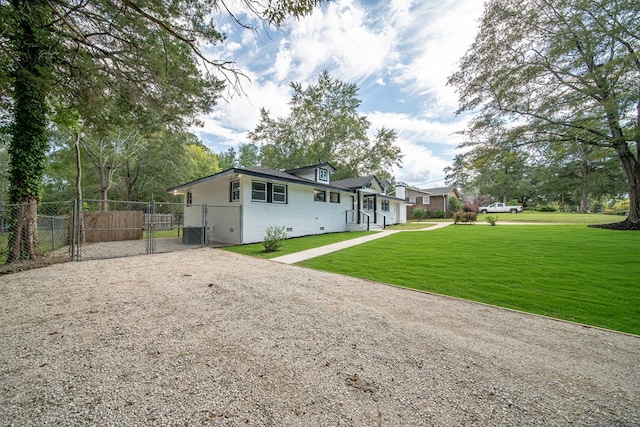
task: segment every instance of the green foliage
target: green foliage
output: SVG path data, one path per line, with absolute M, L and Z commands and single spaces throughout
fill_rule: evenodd
M 397 138 L 395 131 L 384 127 L 378 130 L 372 140 L 367 137 L 370 123 L 366 117 L 359 114 L 357 110 L 361 102 L 357 97 L 358 87 L 354 84 L 346 83 L 331 77 L 325 70 L 318 78 L 317 83 L 304 87 L 299 83 L 291 83 L 293 94 L 290 102 L 291 112 L 288 117 L 273 119 L 265 109 L 261 110 L 261 121 L 249 135 L 252 142 L 259 145 L 262 166 L 285 169 L 291 169 L 319 163 L 328 162 L 335 166 L 338 171 L 332 179 L 340 179 L 375 174 L 383 179 L 392 166 L 401 164 L 403 156 L 399 147 L 394 144 Z
M 496 216 L 486 216 L 485 218 L 486 222 L 490 224 L 492 226 L 496 226 L 496 221 L 497 223 L 498 217 Z
M 472 212 L 458 211 L 454 213 L 453 218 L 454 224 L 465 223 L 469 224 L 473 224 L 477 219 L 477 212 Z
M 148 1 L 142 5 L 129 2 L 125 4 L 103 0 L 87 2 L 54 2 L 15 0 L 0 3 L 0 15 L 2 26 L 0 33 L 0 119 L 4 122 L 6 105 L 14 108 L 9 138 L 11 201 L 33 203 L 39 200 L 48 148 L 49 106 L 55 107 L 65 126 L 81 120 L 67 120 L 76 113 L 92 131 L 90 136 L 96 141 L 104 141 L 109 129 L 122 130 L 123 123 L 143 126 L 148 133 L 159 128 L 181 129 L 197 120 L 200 114 L 210 112 L 225 85 L 220 76 L 234 83 L 241 73 L 224 60 L 211 60 L 202 53 L 200 44 L 208 46 L 223 42 L 225 37 L 207 17 L 211 14 L 212 2 L 208 0 L 183 2 Z M 300 16 L 308 13 L 322 0 L 271 1 L 266 9 L 258 11 L 252 0 L 242 0 L 241 5 L 260 18 L 279 25 L 287 15 Z M 15 227 L 23 231 L 13 234 L 13 254 L 23 250 L 23 239 L 28 242 L 27 255 L 34 258 L 37 233 L 35 212 L 17 220 Z M 107 162 L 99 166 L 101 193 L 105 196 L 110 184 L 113 163 Z M 231 10 L 222 2 L 222 10 Z M 6 126 L 0 122 L 3 134 Z
M 266 230 L 263 245 L 266 253 L 275 252 L 282 246 L 284 241 L 288 238 L 285 226 L 269 226 Z
M 536 209 L 536 211 L 543 212 L 556 212 L 557 210 L 555 207 L 546 205 L 547 206 L 543 206 Z
M 623 199 L 617 201 L 609 208 L 605 209 L 605 213 L 610 214 L 622 215 L 629 211 L 630 203 L 629 199 Z
M 448 211 L 451 212 L 455 212 L 462 209 L 463 205 L 464 205 L 462 201 L 461 201 L 456 197 L 453 196 L 449 198 L 448 205 Z
M 567 147 L 571 145 L 597 147 L 593 153 L 571 149 L 558 166 L 558 172 L 571 173 L 582 183 L 588 182 L 589 172 L 575 174 L 577 168 L 594 166 L 592 154 L 597 156 L 601 147 L 609 152 L 608 157 L 616 156 L 626 178 L 627 192 L 632 196 L 629 222 L 640 222 L 640 171 L 637 147 L 640 130 L 640 112 L 637 108 L 640 40 L 636 18 L 640 15 L 640 3 L 632 0 L 564 1 L 535 0 L 526 2 L 514 0 L 490 0 L 486 3 L 478 35 L 460 62 L 460 70 L 450 77 L 449 83 L 458 89 L 460 112 L 473 110 L 477 113 L 470 123 L 465 135 L 466 145 L 487 148 L 500 146 L 506 149 L 532 144 L 531 154 L 548 158 L 550 146 Z M 606 181 L 597 179 L 599 188 Z M 505 130 L 496 136 L 494 129 Z
M 420 220 L 422 220 L 427 214 L 427 210 L 426 210 L 422 207 L 418 206 L 418 207 L 413 208 L 412 212 L 412 216 L 417 219 Z

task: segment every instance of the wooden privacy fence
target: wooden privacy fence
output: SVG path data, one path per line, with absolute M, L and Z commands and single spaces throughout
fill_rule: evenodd
M 149 229 L 150 227 L 151 221 L 153 218 L 153 223 L 156 230 L 172 230 L 175 222 L 173 214 L 145 214 L 145 220 L 146 228 Z
M 115 241 L 138 240 L 143 238 L 143 234 L 145 222 L 145 214 L 141 211 L 83 211 L 83 235 L 85 243 L 110 242 Z

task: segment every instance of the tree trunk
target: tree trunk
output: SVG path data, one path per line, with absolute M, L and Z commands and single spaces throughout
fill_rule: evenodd
M 627 221 L 637 226 L 640 226 L 640 163 L 629 149 L 628 144 L 617 144 L 615 147 L 622 164 L 628 182 L 630 205 Z
M 46 164 L 46 153 L 48 149 L 47 128 L 47 99 L 51 89 L 51 64 L 54 41 L 51 37 L 47 26 L 50 21 L 49 10 L 45 1 L 27 1 L 13 0 L 14 9 L 18 15 L 16 19 L 18 26 L 13 37 L 18 65 L 12 76 L 14 80 L 13 96 L 14 104 L 14 118 L 9 153 L 11 157 L 10 170 L 10 201 L 18 206 L 13 217 L 8 262 L 35 258 L 37 254 L 37 206 Z
M 110 182 L 107 176 L 108 172 L 104 170 L 109 168 L 102 164 L 99 171 L 100 192 L 101 210 L 104 212 L 108 211 L 109 206 L 108 199 L 108 191 L 110 187 Z
M 580 206 L 579 211 L 582 213 L 586 213 L 588 209 L 587 192 L 588 165 L 587 159 L 582 161 L 581 168 L 581 187 L 580 202 Z
M 77 175 L 76 180 L 76 194 L 78 205 L 79 234 L 79 238 L 81 243 L 85 243 L 84 224 L 83 215 L 81 214 L 82 210 L 82 201 L 83 197 L 81 184 L 82 178 L 81 153 L 80 145 L 81 137 L 80 133 L 76 132 L 75 146 L 76 158 Z
M 13 213 L 13 225 L 10 240 L 10 252 L 8 261 L 15 262 L 20 260 L 33 259 L 37 258 L 38 250 L 37 221 L 37 208 L 38 202 L 35 198 L 26 196 L 15 201 L 17 204 Z

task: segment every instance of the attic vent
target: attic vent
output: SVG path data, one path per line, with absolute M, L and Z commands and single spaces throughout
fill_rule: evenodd
M 286 229 L 287 232 L 292 232 L 293 230 L 293 228 L 291 227 L 289 227 L 287 228 Z
M 320 230 L 323 231 L 325 230 L 325 227 L 320 227 Z

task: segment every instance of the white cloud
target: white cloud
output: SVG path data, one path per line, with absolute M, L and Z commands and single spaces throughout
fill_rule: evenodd
M 227 42 L 210 50 L 219 58 L 236 60 L 238 68 L 247 74 L 251 81 L 242 85 L 247 96 L 234 96 L 229 103 L 221 102 L 214 113 L 206 118 L 206 128 L 195 129 L 211 147 L 235 146 L 248 141 L 246 133 L 258 124 L 260 107 L 265 107 L 273 117 L 285 116 L 289 113 L 290 81 L 296 81 L 304 85 L 315 81 L 320 71 L 326 68 L 334 78 L 357 84 L 368 111 L 361 111 L 372 122 L 372 131 L 383 126 L 395 129 L 398 134 L 398 144 L 405 154 L 404 167 L 393 171 L 397 179 L 416 184 L 424 183 L 441 177 L 443 168 L 449 164 L 462 138 L 454 132 L 464 129 L 465 118 L 452 115 L 457 106 L 457 98 L 452 88 L 446 86 L 446 78 L 456 70 L 456 64 L 474 38 L 477 20 L 482 13 L 482 0 L 379 0 L 375 2 L 360 0 L 334 0 L 315 10 L 311 16 L 286 22 L 282 29 L 265 32 L 240 31 L 233 24 L 224 28 L 231 38 Z
M 394 129 L 398 135 L 396 143 L 401 149 L 404 156 L 402 168 L 394 168 L 394 174 L 397 180 L 416 185 L 436 181 L 429 186 L 437 186 L 444 183 L 438 180 L 444 176 L 443 169 L 450 164 L 449 157 L 455 155 L 456 151 L 455 147 L 462 142 L 461 136 L 455 133 L 462 128 L 462 124 L 458 122 L 448 123 L 433 121 L 418 117 L 413 117 L 405 114 L 373 112 L 367 115 L 372 125 L 372 130 L 378 129 L 383 126 Z M 440 147 L 449 146 L 437 154 L 430 147 Z
M 341 79 L 348 81 L 360 80 L 383 70 L 390 57 L 396 57 L 394 46 L 396 42 L 395 30 L 388 25 L 374 26 L 367 15 L 367 9 L 352 0 L 341 0 L 330 3 L 325 9 L 319 8 L 309 18 L 292 22 L 291 27 L 290 47 L 293 59 L 297 66 L 297 77 L 306 80 L 316 75 L 323 68 L 329 69 Z
M 426 95 L 430 95 L 434 98 L 427 108 L 432 108 L 442 114 L 448 113 L 457 109 L 457 97 L 452 87 L 446 86 L 448 76 L 456 71 L 457 62 L 473 41 L 477 30 L 477 20 L 480 16 L 483 8 L 483 2 L 479 1 L 446 0 L 439 2 L 418 2 L 413 10 L 402 12 L 413 16 L 404 21 L 403 43 L 405 51 L 403 57 L 404 63 L 395 66 L 395 81 L 404 85 L 411 85 L 418 91 Z

